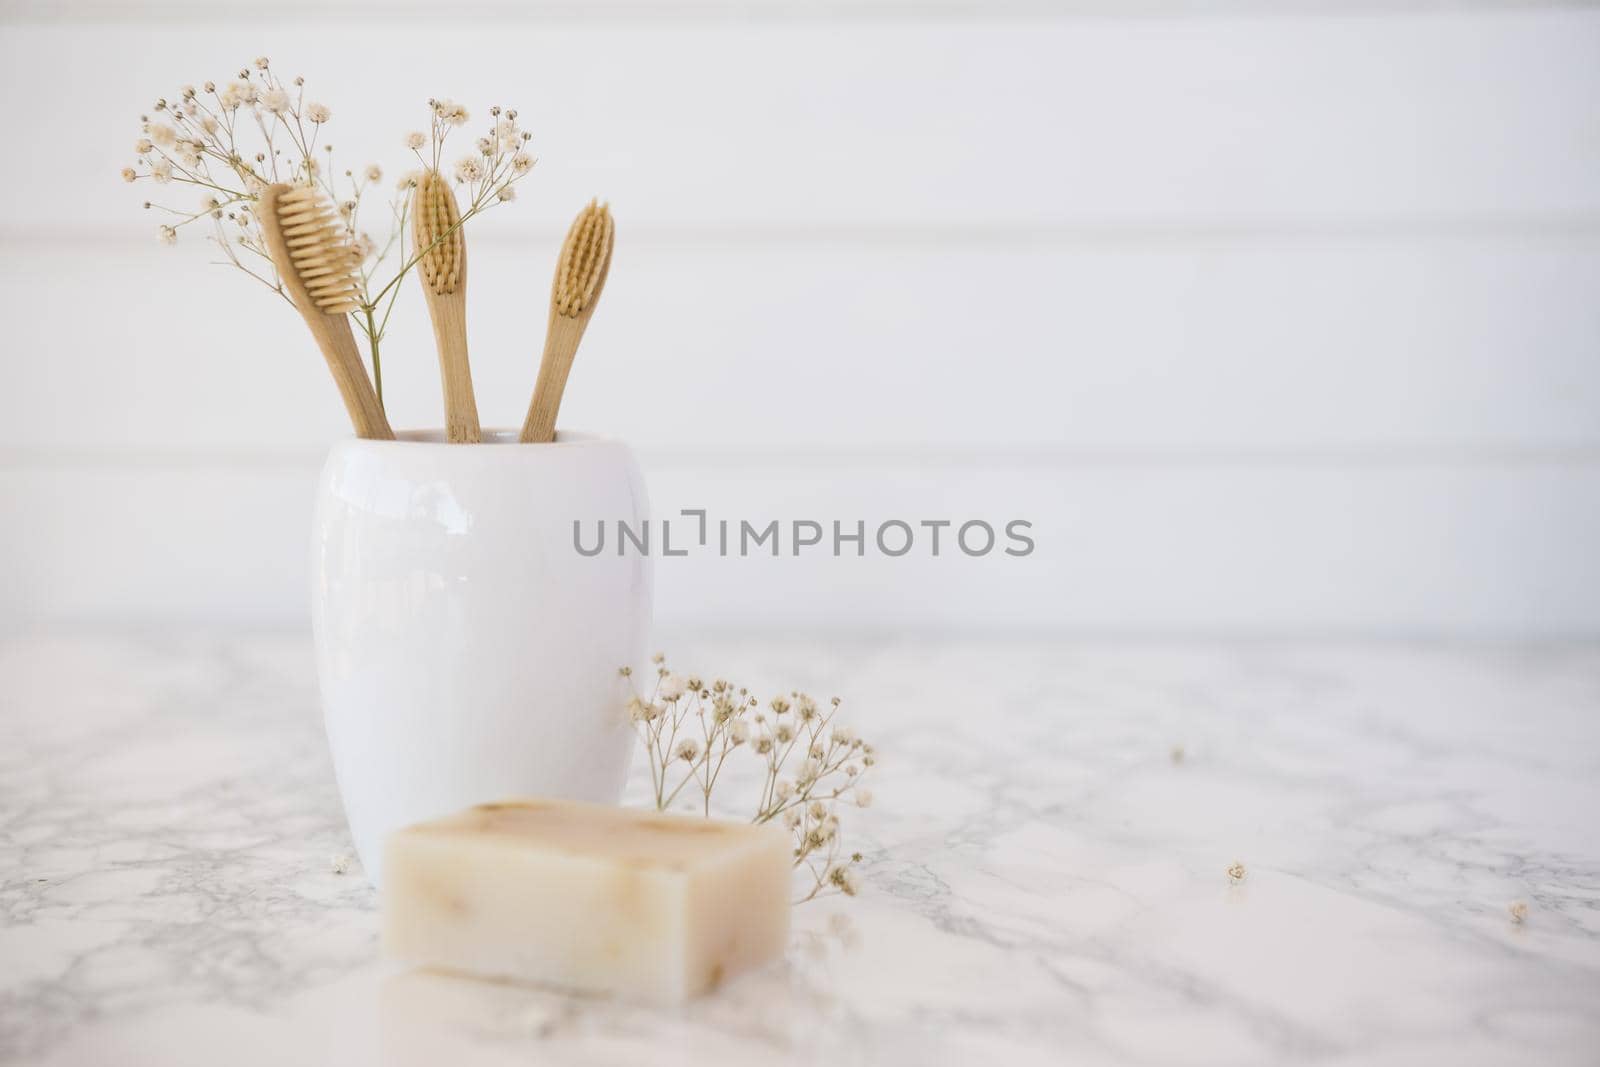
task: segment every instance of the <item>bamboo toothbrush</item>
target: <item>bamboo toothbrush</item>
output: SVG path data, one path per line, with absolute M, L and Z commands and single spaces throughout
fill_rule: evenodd
M 546 341 L 536 385 L 520 438 L 522 442 L 544 443 L 554 440 L 556 418 L 564 389 L 578 346 L 601 294 L 609 270 L 615 228 L 607 206 L 592 201 L 572 223 L 562 248 L 553 284 Z
M 347 315 L 359 307 L 359 258 L 334 208 L 313 187 L 270 184 L 260 197 L 258 220 L 271 257 L 285 289 L 309 327 L 328 365 L 359 438 L 392 440 L 394 436 L 362 362 Z
M 447 440 L 458 443 L 479 443 L 481 436 L 468 359 L 465 300 L 467 263 L 464 238 L 456 197 L 446 181 L 435 171 L 428 171 L 418 179 L 413 200 L 413 237 L 415 250 L 420 254 L 420 275 L 436 341 L 446 413 Z

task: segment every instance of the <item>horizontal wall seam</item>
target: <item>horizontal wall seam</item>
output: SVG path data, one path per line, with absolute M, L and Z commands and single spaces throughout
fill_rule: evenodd
M 933 0 L 915 4 L 865 0 L 781 0 L 767 3 L 732 0 L 683 0 L 662 5 L 634 0 L 557 0 L 466 2 L 443 7 L 417 0 L 394 3 L 325 2 L 290 0 L 273 5 L 273 23 L 302 19 L 353 21 L 374 17 L 420 23 L 491 19 L 499 22 L 656 23 L 686 20 L 745 22 L 933 22 L 967 20 L 988 22 L 1096 20 L 1131 21 L 1163 19 L 1184 20 L 1249 17 L 1284 19 L 1303 17 L 1449 15 L 1486 12 L 1528 13 L 1594 9 L 1592 0 L 1231 0 L 1201 4 L 1186 0 Z M 57 0 L 8 0 L 0 5 L 0 24 L 126 25 L 131 23 L 252 24 L 263 22 L 257 5 L 189 2 L 150 2 L 131 12 L 128 5 L 109 3 L 62 4 Z
M 1159 470 L 1219 468 L 1393 470 L 1423 468 L 1563 468 L 1600 466 L 1600 443 L 1559 446 L 1440 446 L 1280 447 L 1225 448 L 1210 446 L 1181 447 L 1067 448 L 912 446 L 824 450 L 803 446 L 762 450 L 640 445 L 635 449 L 643 466 L 658 469 L 756 470 L 778 468 L 790 471 L 870 467 L 902 469 Z M 19 474 L 56 472 L 93 473 L 148 472 L 154 473 L 228 469 L 259 470 L 311 470 L 321 463 L 323 448 L 207 448 L 137 449 L 108 445 L 67 450 L 0 448 L 0 473 Z
M 632 224 L 629 230 L 629 244 L 668 247 L 835 245 L 948 248 L 1041 248 L 1081 246 L 1176 247 L 1241 244 L 1537 242 L 1600 244 L 1600 212 L 1523 217 L 1499 215 L 1448 218 L 1258 219 L 1175 221 L 1041 222 L 1007 221 L 946 225 L 908 223 L 892 225 L 820 224 L 731 226 L 724 223 Z M 27 246 L 119 247 L 152 245 L 151 228 L 129 224 L 109 228 L 0 225 L 0 244 Z M 489 224 L 474 231 L 473 242 L 496 247 L 561 239 L 566 227 Z

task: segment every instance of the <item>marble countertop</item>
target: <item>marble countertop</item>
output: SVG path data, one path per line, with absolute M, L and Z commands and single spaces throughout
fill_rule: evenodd
M 0 643 L 0 1063 L 84 1064 L 918 1063 L 1594 1063 L 1600 1060 L 1600 647 L 1401 644 L 767 641 L 684 637 L 672 659 L 767 691 L 797 687 L 846 697 L 852 722 L 881 752 L 873 808 L 851 813 L 844 829 L 864 854 L 861 896 L 802 905 L 787 961 L 673 1013 L 406 971 L 379 958 L 374 895 L 357 868 L 339 874 L 349 848 L 317 714 L 309 641 L 293 635 L 16 634 Z

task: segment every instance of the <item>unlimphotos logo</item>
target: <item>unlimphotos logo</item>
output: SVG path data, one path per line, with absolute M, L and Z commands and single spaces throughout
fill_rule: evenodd
M 914 552 L 936 557 L 957 552 L 968 557 L 984 557 L 998 551 L 1013 557 L 1027 557 L 1035 550 L 1031 520 L 1012 519 L 999 526 L 978 518 L 959 522 L 950 519 L 886 520 L 869 527 L 868 521 L 770 520 L 760 524 L 745 520 L 709 520 L 706 509 L 683 509 L 679 515 L 696 520 L 696 528 L 689 532 L 667 520 L 594 520 L 589 531 L 581 520 L 573 520 L 573 547 L 581 556 L 596 557 L 609 550 L 621 557 L 629 554 L 680 557 L 703 550 L 726 556 L 827 554 L 865 556 L 869 553 L 900 558 Z

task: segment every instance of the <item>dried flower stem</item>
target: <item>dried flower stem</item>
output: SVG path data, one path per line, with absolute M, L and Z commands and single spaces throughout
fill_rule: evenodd
M 772 720 L 748 690 L 719 679 L 706 687 L 697 677 L 682 678 L 668 670 L 659 654 L 655 682 L 647 700 L 634 689 L 627 708 L 647 754 L 656 809 L 665 811 L 690 787 L 699 792 L 701 813 L 710 816 L 714 790 L 730 754 L 743 747 L 762 759 L 765 771 L 752 822 L 762 824 L 780 818 L 794 835 L 794 866 L 810 875 L 810 887 L 796 902 L 801 903 L 829 893 L 855 894 L 857 888 L 852 869 L 863 858 L 857 852 L 842 860 L 836 806 L 847 797 L 865 808 L 872 794 L 859 783 L 875 762 L 875 751 L 846 728 L 832 725 L 841 702 L 835 697 L 825 713 L 803 692 L 776 697 L 768 705 Z M 799 758 L 791 779 L 785 772 L 798 752 Z M 620 672 L 632 688 L 632 671 L 624 667 Z

